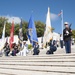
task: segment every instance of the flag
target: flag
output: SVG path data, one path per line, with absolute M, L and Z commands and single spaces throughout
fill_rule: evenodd
M 20 24 L 19 35 L 19 40 L 21 40 L 22 42 L 23 38 L 22 27 L 22 18 Z
M 5 29 L 6 21 L 4 24 L 4 28 L 3 29 L 1 41 L 0 46 L 0 50 L 3 49 L 3 48 L 5 44 Z
M 51 25 L 50 12 L 50 8 L 48 6 L 48 10 L 46 20 L 46 27 L 45 25 L 46 29 L 45 27 L 44 37 L 44 41 L 43 39 L 44 47 L 48 41 L 49 43 L 52 38 L 52 30 Z
M 6 23 L 4 23 L 4 26 L 2 35 L 2 39 L 5 39 L 5 27 Z
M 14 40 L 14 22 L 13 20 L 12 25 L 10 32 L 10 41 L 9 39 L 10 46 L 10 50 L 12 48 L 12 44 Z
M 29 20 L 28 27 L 28 29 L 27 34 L 31 44 L 34 46 L 36 41 L 37 42 L 38 42 L 36 30 L 33 18 L 32 14 Z
M 61 10 L 60 13 L 59 12 L 58 16 L 61 16 L 62 12 Z
M 62 9 L 58 15 L 59 16 L 61 16 L 61 26 L 62 30 L 61 28 L 62 32 L 62 36 L 63 34 L 63 11 Z

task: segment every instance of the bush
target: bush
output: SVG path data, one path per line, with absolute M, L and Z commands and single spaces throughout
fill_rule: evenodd
M 32 45 L 30 43 L 28 46 L 28 49 L 32 50 L 30 49 L 32 49 Z

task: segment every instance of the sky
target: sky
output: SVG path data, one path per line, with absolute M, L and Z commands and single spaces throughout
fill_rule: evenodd
M 61 23 L 61 17 L 57 15 L 59 14 L 62 9 L 63 11 L 63 19 L 65 23 L 66 21 L 70 23 L 68 24 L 72 23 L 72 24 L 71 28 L 74 29 L 75 29 L 75 0 L 0 0 L 0 16 L 7 16 L 8 18 L 15 17 L 15 19 L 17 22 L 21 20 L 19 19 L 22 18 L 26 21 L 28 22 L 31 15 L 32 14 L 33 14 L 34 20 L 35 21 L 40 21 L 45 23 L 46 21 L 46 16 L 48 9 L 48 7 L 50 7 L 51 21 L 51 26 L 54 28 L 56 29 L 53 31 L 60 33 L 62 33 L 62 29 L 61 26 L 62 28 Z

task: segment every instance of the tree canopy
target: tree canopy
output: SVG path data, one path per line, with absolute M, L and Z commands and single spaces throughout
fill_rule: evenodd
M 75 30 L 72 30 L 72 35 L 73 33 L 72 37 L 75 38 Z
M 6 38 L 8 36 L 10 36 L 10 32 L 11 26 L 12 24 L 7 22 L 7 19 L 2 17 L 0 17 L 0 39 L 2 37 L 2 33 L 4 25 L 5 20 L 6 22 L 5 34 Z M 44 33 L 45 25 L 43 22 L 37 21 L 36 20 L 35 25 L 37 33 L 38 38 L 39 37 L 43 36 Z M 24 40 L 27 40 L 27 35 L 26 35 L 28 24 L 29 23 L 23 20 L 22 23 L 22 27 L 23 31 L 21 32 L 23 32 L 23 36 Z M 14 35 L 18 35 L 19 33 L 20 24 L 14 24 L 14 28 L 15 26 L 14 31 Z
M 6 22 L 5 35 L 5 37 L 10 36 L 10 32 L 11 26 L 12 24 L 7 22 L 7 19 L 3 17 L 0 17 L 0 39 L 2 37 L 2 33 L 4 25 L 5 20 Z M 45 24 L 43 22 L 39 21 L 35 21 L 35 25 L 37 33 L 37 34 L 38 37 L 42 37 L 44 34 L 45 28 Z M 24 40 L 27 40 L 27 35 L 26 34 L 27 32 L 28 22 L 27 22 L 23 20 L 22 23 L 22 27 L 23 31 L 21 32 L 23 32 L 23 36 Z M 20 24 L 14 24 L 14 28 L 15 26 L 14 31 L 14 35 L 18 35 L 19 33 Z M 75 30 L 72 30 L 73 35 L 72 36 L 74 39 L 75 37 Z M 52 28 L 52 32 L 54 29 L 55 28 Z

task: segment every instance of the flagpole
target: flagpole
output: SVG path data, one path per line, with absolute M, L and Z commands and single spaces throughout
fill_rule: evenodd
M 62 14 L 61 15 L 61 20 L 62 32 L 62 37 L 63 35 L 63 10 L 61 10 Z

